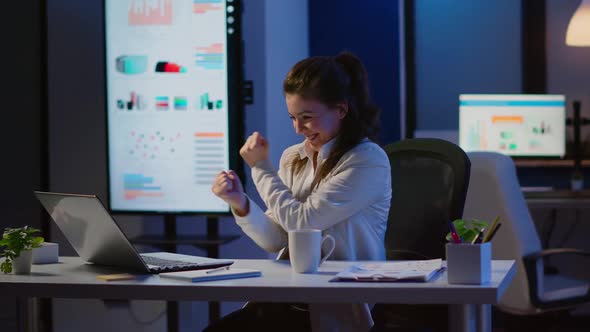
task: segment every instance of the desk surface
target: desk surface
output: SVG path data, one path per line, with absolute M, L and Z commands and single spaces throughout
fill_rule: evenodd
M 523 159 L 515 158 L 514 162 L 517 167 L 569 167 L 574 167 L 574 159 Z M 590 166 L 590 159 L 585 159 L 581 161 L 581 166 L 586 167 Z
M 121 272 L 86 264 L 78 257 L 60 257 L 60 264 L 33 265 L 31 275 L 0 275 L 0 293 L 7 296 L 73 298 L 181 300 L 200 301 L 244 301 L 249 300 L 279 302 L 342 302 L 423 303 L 470 304 L 496 304 L 515 274 L 515 261 L 492 261 L 492 282 L 482 285 L 448 285 L 446 272 L 441 274 L 433 281 L 426 283 L 402 282 L 379 283 L 343 282 L 328 282 L 337 272 L 341 271 L 354 262 L 327 261 L 322 266 L 318 274 L 292 274 L 289 262 L 268 260 L 237 260 L 233 266 L 237 267 L 258 269 L 262 271 L 262 277 L 193 283 L 165 279 L 155 275 L 140 275 L 137 280 L 104 282 L 96 279 L 96 275 Z
M 529 207 L 538 207 L 561 208 L 571 208 L 590 207 L 590 190 L 573 191 L 567 190 L 550 190 L 546 191 L 525 191 L 524 195 L 528 203 Z

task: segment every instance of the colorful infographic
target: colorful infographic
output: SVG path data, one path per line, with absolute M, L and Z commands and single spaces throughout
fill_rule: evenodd
M 218 173 L 229 168 L 228 115 L 228 61 L 227 46 L 228 34 L 233 33 L 233 0 L 105 0 L 106 53 L 107 73 L 107 105 L 110 207 L 116 211 L 195 212 L 229 212 L 228 205 L 211 193 L 212 182 Z

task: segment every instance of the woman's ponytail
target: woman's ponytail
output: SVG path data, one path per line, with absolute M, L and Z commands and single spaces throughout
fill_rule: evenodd
M 334 61 L 347 73 L 350 80 L 349 85 L 349 100 L 357 110 L 356 118 L 350 120 L 359 120 L 364 124 L 363 129 L 363 134 L 376 142 L 379 129 L 379 119 L 380 109 L 372 102 L 369 91 L 368 75 L 362 63 L 358 57 L 349 52 L 342 52 L 334 57 Z

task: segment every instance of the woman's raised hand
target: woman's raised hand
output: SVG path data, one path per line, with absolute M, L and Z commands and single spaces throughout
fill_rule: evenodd
M 267 141 L 259 132 L 255 132 L 249 136 L 244 144 L 240 150 L 240 154 L 246 163 L 252 168 L 257 162 L 264 160 L 268 160 L 269 156 L 269 146 Z
M 239 178 L 233 170 L 226 171 L 221 171 L 215 179 L 211 189 L 213 193 L 231 206 L 234 210 L 234 211 L 240 215 L 244 215 L 248 213 L 248 200 L 245 195 L 243 187 Z

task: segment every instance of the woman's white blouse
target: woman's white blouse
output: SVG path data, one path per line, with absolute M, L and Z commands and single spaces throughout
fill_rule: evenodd
M 364 140 L 350 151 L 343 155 L 333 170 L 314 191 L 310 190 L 314 175 L 311 151 L 306 151 L 304 142 L 287 148 L 281 158 L 278 174 L 269 161 L 261 162 L 252 167 L 252 179 L 267 209 L 265 213 L 251 200 L 249 214 L 244 217 L 235 216 L 237 222 L 246 234 L 260 246 L 270 252 L 276 252 L 287 245 L 287 230 L 292 229 L 319 229 L 335 238 L 336 247 L 331 259 L 336 260 L 385 260 L 384 237 L 391 197 L 391 184 L 389 160 L 382 148 L 368 140 Z M 302 159 L 307 157 L 308 161 L 304 169 L 294 176 L 290 164 L 295 154 L 299 154 Z M 323 146 L 318 156 L 318 165 L 321 165 L 334 141 L 330 141 Z
M 313 152 L 307 149 L 304 142 L 290 147 L 285 150 L 280 160 L 279 172 L 275 171 L 271 163 L 267 161 L 257 163 L 252 169 L 252 178 L 260 196 L 267 207 L 266 213 L 250 199 L 250 213 L 242 218 L 234 213 L 237 223 L 247 235 L 261 247 L 270 252 L 276 252 L 287 246 L 287 231 L 291 229 L 319 229 L 335 238 L 336 246 L 330 260 L 385 260 L 384 238 L 391 197 L 391 176 L 389 160 L 382 148 L 366 139 L 342 156 L 338 163 L 318 187 L 312 190 L 311 185 L 315 172 L 312 164 Z M 337 307 L 344 309 L 348 308 L 348 316 L 341 316 L 341 309 L 338 319 L 331 322 L 330 330 L 339 324 L 339 331 L 368 329 L 372 324 L 365 305 L 361 313 L 356 310 L 350 313 L 351 305 L 330 304 L 330 310 L 326 305 L 322 305 L 322 321 L 329 322 L 325 314 Z M 302 159 L 307 158 L 307 164 L 299 173 L 294 174 L 290 163 L 297 154 Z M 323 146 L 318 154 L 317 163 L 319 168 L 333 146 L 334 139 Z M 313 326 L 318 327 L 314 320 L 315 304 L 311 310 Z

